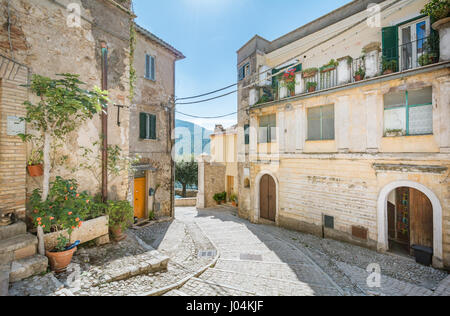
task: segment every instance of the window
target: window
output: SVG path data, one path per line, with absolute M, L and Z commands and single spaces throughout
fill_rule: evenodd
M 250 64 L 248 63 L 239 69 L 239 82 L 250 75 Z
M 276 141 L 276 115 L 274 114 L 272 115 L 268 115 L 260 117 L 259 128 L 259 143 L 275 143 Z
M 312 108 L 308 109 L 308 113 L 307 117 L 308 123 L 308 140 L 314 141 L 315 140 L 334 140 L 335 138 L 334 105 L 330 105 L 328 106 L 324 106 Z
M 410 91 L 404 91 L 386 94 L 384 97 L 384 124 L 385 136 L 423 135 L 433 134 L 432 93 L 432 87 L 428 87 L 423 89 Z
M 155 81 L 155 57 L 154 57 L 150 55 L 146 55 L 146 65 L 145 78 L 151 80 Z
M 245 143 L 245 145 L 249 145 L 250 143 L 250 131 L 249 129 L 250 127 L 247 123 L 244 127 Z
M 140 113 L 140 137 L 141 139 L 145 139 L 156 140 L 156 115 L 154 115 L 146 113 Z

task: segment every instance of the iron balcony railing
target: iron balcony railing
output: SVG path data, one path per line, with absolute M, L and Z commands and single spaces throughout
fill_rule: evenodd
M 383 49 L 379 59 L 378 72 L 375 77 L 392 73 L 399 72 L 422 67 L 439 62 L 439 35 L 432 35 L 432 36 L 420 39 L 407 43 L 403 44 L 391 49 Z M 295 95 L 296 96 L 328 89 L 342 85 L 359 81 L 366 78 L 366 58 L 365 56 L 350 61 L 350 78 L 345 82 L 339 80 L 339 74 L 337 68 L 329 70 L 319 70 L 312 76 L 306 78 L 300 77 L 303 80 L 301 92 L 297 87 Z M 264 87 L 262 90 L 262 95 L 256 105 L 286 98 L 292 97 L 294 93 L 288 92 L 280 96 L 280 84 L 278 83 L 270 87 Z

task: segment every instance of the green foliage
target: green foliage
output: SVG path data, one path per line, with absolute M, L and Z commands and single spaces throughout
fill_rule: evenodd
M 127 229 L 134 221 L 134 210 L 129 201 L 125 200 L 121 201 L 109 201 L 107 207 L 107 213 L 109 217 L 109 226 L 115 228 L 119 228 L 119 227 L 123 230 Z
M 236 202 L 238 202 L 238 198 L 236 194 L 232 193 L 234 194 L 231 194 L 230 199 L 230 201 L 238 203 Z
M 394 59 L 390 60 L 383 58 L 382 63 L 382 68 L 383 72 L 390 70 L 394 72 L 397 71 L 397 60 Z
M 28 100 L 24 103 L 27 113 L 23 120 L 27 122 L 32 129 L 42 133 L 49 132 L 52 137 L 63 140 L 65 136 L 76 129 L 80 123 L 87 119 L 91 119 L 93 115 L 101 111 L 108 101 L 106 93 L 97 88 L 91 91 L 80 88 L 84 83 L 79 80 L 79 75 L 69 74 L 61 74 L 59 79 L 53 79 L 38 75 L 33 75 L 31 83 L 29 87 L 32 92 L 40 98 L 40 101 L 34 104 Z M 30 140 L 34 136 L 28 135 L 21 135 L 23 140 Z
M 339 64 L 336 60 L 332 59 L 327 64 L 323 65 L 320 69 L 322 72 L 329 69 L 336 68 Z
M 57 240 L 58 242 L 56 247 L 55 248 L 56 251 L 59 252 L 64 252 L 65 250 L 65 249 L 70 242 L 70 239 L 68 238 L 63 234 L 60 234 Z
M 35 149 L 37 148 L 33 148 L 30 155 L 28 159 L 28 164 L 29 166 L 38 165 L 43 163 L 43 152 L 41 148 Z
M 42 201 L 41 190 L 34 190 L 30 198 L 31 216 L 36 227 L 41 226 L 45 232 L 58 231 L 67 229 L 70 235 L 74 229 L 81 226 L 83 222 L 83 218 L 89 214 L 91 209 L 90 203 L 92 198 L 85 192 L 77 193 L 78 186 L 76 180 L 65 180 L 58 176 L 55 181 L 50 184 L 50 189 L 49 194 L 46 200 Z
M 227 194 L 226 192 L 221 192 L 223 193 L 218 193 L 213 196 L 213 198 L 217 203 L 226 202 Z
M 318 82 L 307 82 L 306 85 L 307 90 L 309 90 L 309 89 L 314 87 L 315 88 L 316 88 L 318 84 L 316 83 Z
M 363 66 L 359 66 L 358 70 L 355 72 L 355 76 L 359 76 L 358 75 L 362 77 L 363 78 L 364 78 L 366 73 L 365 74 L 365 70 L 361 67 Z
M 130 101 L 132 101 L 134 97 L 135 89 L 135 85 L 137 77 L 136 73 L 136 69 L 134 67 L 135 54 L 137 37 L 136 32 L 134 21 L 135 20 L 131 19 L 130 24 L 130 56 L 129 65 L 130 69 L 129 73 L 130 79 Z
M 307 75 L 316 73 L 318 72 L 318 68 L 308 68 L 304 70 L 303 69 L 302 73 Z
M 430 2 L 426 4 L 424 8 L 421 11 L 422 14 L 425 14 L 431 17 L 436 20 L 439 20 L 448 17 L 450 13 L 450 1 L 448 0 L 431 0 Z
M 437 54 L 429 53 L 424 53 L 419 57 L 418 62 L 420 66 L 425 66 L 431 64 L 436 63 L 438 59 Z
M 187 186 L 197 185 L 198 181 L 198 164 L 193 158 L 190 160 L 184 160 L 176 162 L 175 167 L 175 180 L 183 185 L 183 197 L 186 197 L 186 192 Z

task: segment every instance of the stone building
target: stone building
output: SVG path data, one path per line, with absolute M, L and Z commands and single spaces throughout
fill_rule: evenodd
M 136 171 L 133 182 L 134 192 L 135 216 L 141 219 L 148 219 L 151 214 L 162 216 L 173 216 L 174 204 L 174 165 L 172 159 L 172 150 L 173 146 L 172 135 L 175 128 L 175 116 L 173 100 L 175 93 L 175 62 L 185 58 L 183 54 L 170 45 L 143 28 L 136 24 L 137 38 L 135 57 L 135 66 L 137 79 L 130 120 L 136 124 L 130 124 L 130 154 L 140 156 L 140 160 L 135 167 Z
M 13 212 L 21 219 L 25 219 L 27 195 L 42 184 L 42 178 L 31 178 L 26 171 L 27 160 L 35 144 L 24 144 L 17 135 L 30 130 L 18 120 L 25 115 L 24 101 L 37 101 L 24 85 L 29 83 L 33 73 L 53 78 L 62 73 L 78 74 L 89 90 L 96 86 L 102 88 L 106 81 L 109 101 L 106 120 L 108 145 L 119 146 L 123 158 L 137 153 L 143 156 L 142 165 L 136 166 L 146 172 L 149 163 L 155 173 L 148 177 L 151 185 L 161 184 L 156 196 L 162 212 L 168 215 L 173 214 L 172 172 L 170 150 L 172 145 L 171 132 L 174 124 L 173 109 L 169 104 L 174 93 L 174 62 L 184 56 L 157 37 L 134 24 L 134 16 L 129 0 L 18 0 L 12 1 L 0 0 L 0 215 Z M 80 166 L 81 162 L 96 164 L 101 155 L 102 123 L 101 114 L 86 122 L 55 150 L 56 157 L 66 157 L 64 164 L 54 164 L 51 173 L 51 181 L 57 176 L 78 181 L 80 191 L 87 191 L 93 195 L 102 192 L 101 165 L 99 173 Z M 12 281 L 46 269 L 46 258 L 36 255 L 36 237 L 26 233 L 26 226 L 20 222 L 15 225 L 0 228 L 0 294 L 7 287 L 9 267 L 5 273 L 3 264 L 21 260 L 21 275 L 15 275 L 11 272 Z M 106 198 L 113 200 L 129 199 L 133 186 L 132 176 L 126 169 L 117 176 L 109 174 Z M 158 133 L 155 140 L 143 141 L 139 139 L 139 110 L 156 115 Z M 150 55 L 154 60 L 154 77 L 143 80 L 147 75 Z M 137 80 L 133 82 L 131 74 L 134 68 L 137 73 Z M 131 57 L 133 39 L 136 39 L 135 51 Z M 135 99 L 131 102 L 132 86 L 134 86 Z M 85 147 L 91 151 L 87 156 L 83 154 Z M 106 68 L 102 61 L 107 59 Z
M 333 238 L 384 251 L 397 251 L 410 254 L 414 245 L 424 246 L 433 252 L 433 266 L 450 268 L 450 186 L 449 182 L 450 152 L 450 74 L 447 43 L 443 39 L 448 22 L 434 27 L 440 30 L 441 44 L 429 18 L 419 13 L 428 1 L 373 1 L 357 0 L 273 41 L 256 36 L 238 51 L 239 94 L 238 99 L 239 113 L 238 128 L 240 216 L 255 222 L 273 222 L 278 225 L 328 238 Z
M 198 158 L 199 166 L 199 191 L 197 201 L 197 207 L 204 208 L 213 207 L 216 203 L 213 198 L 215 194 L 225 192 L 227 193 L 227 202 L 230 202 L 230 198 L 233 194 L 237 196 L 239 202 L 238 179 L 237 141 L 238 135 L 237 126 L 233 126 L 225 130 L 222 125 L 216 125 L 214 132 L 210 137 L 211 155 L 203 155 Z

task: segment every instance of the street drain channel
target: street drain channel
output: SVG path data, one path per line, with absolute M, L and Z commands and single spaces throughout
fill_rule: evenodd
M 213 258 L 217 255 L 217 251 L 215 250 L 201 250 L 200 252 L 199 250 L 198 257 L 201 258 Z

